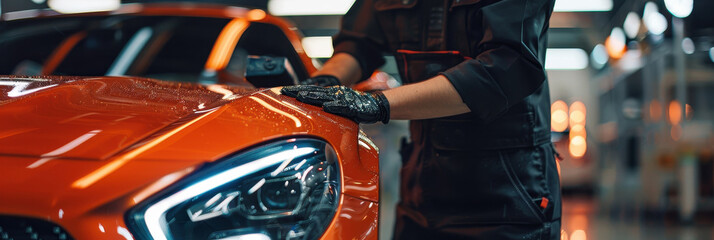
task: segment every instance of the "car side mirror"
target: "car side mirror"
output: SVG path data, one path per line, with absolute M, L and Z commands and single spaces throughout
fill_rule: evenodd
M 286 57 L 268 56 L 262 56 L 250 55 L 247 60 L 245 76 L 246 80 L 258 88 L 268 88 L 272 87 L 294 85 L 298 83 L 298 79 L 297 76 Z

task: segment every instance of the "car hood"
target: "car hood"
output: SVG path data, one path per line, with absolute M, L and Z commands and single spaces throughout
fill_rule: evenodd
M 21 77 L 1 77 L 0 82 L 0 120 L 0 154 L 7 155 L 100 160 L 105 159 L 169 127 L 172 123 L 200 115 L 202 111 L 218 107 L 251 90 L 236 88 L 228 90 L 226 86 L 206 86 L 168 82 L 142 78 L 114 77 L 101 77 L 91 78 L 69 77 L 33 78 Z
M 20 78 L 0 77 L 0 177 L 0 214 L 31 216 L 70 225 L 75 221 L 99 221 L 105 224 L 124 226 L 111 217 L 123 214 L 127 209 L 186 175 L 200 169 L 202 165 L 272 141 L 306 137 L 322 139 L 335 148 L 341 163 L 344 194 L 370 201 L 377 201 L 378 185 L 376 147 L 364 153 L 364 143 L 358 144 L 359 126 L 353 121 L 323 112 L 319 107 L 303 104 L 269 89 L 233 88 L 221 85 L 206 86 L 127 77 L 63 78 Z

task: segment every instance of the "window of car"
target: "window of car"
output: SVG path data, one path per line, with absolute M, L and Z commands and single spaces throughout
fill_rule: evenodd
M 42 65 L 55 48 L 69 36 L 76 33 L 85 27 L 83 22 L 76 19 L 61 19 L 53 21 L 44 21 L 41 23 L 34 21 L 20 20 L 12 23 L 0 21 L 0 58 L 0 74 L 5 75 L 39 75 Z
M 206 81 L 205 66 L 218 37 L 231 19 L 219 18 L 177 16 L 147 16 L 123 15 L 117 16 L 69 17 L 20 20 L 0 22 L 0 50 L 5 57 L 0 59 L 0 75 L 61 75 L 86 76 L 123 75 L 148 77 L 165 80 L 191 82 Z M 253 22 L 242 34 L 233 53 L 228 70 L 245 68 L 235 67 L 236 64 L 246 64 L 248 61 L 236 60 L 238 55 L 248 56 L 252 55 L 284 57 L 299 78 L 306 78 L 308 74 L 293 46 L 280 28 L 270 24 Z M 242 78 L 245 73 L 234 73 Z M 221 82 L 219 78 L 207 80 Z

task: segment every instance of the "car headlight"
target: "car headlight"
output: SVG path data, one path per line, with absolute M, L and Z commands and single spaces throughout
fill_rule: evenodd
M 315 239 L 319 238 L 330 223 L 335 213 L 340 196 L 339 168 L 334 150 L 323 141 L 311 139 L 293 139 L 262 146 L 209 165 L 162 192 L 142 202 L 127 213 L 127 223 L 136 237 L 150 239 Z

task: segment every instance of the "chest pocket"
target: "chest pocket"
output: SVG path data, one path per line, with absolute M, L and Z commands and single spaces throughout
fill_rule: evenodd
M 450 19 L 448 36 L 451 36 L 451 40 L 449 44 L 452 48 L 457 49 L 467 55 L 472 57 L 478 54 L 478 51 L 476 45 L 483 37 L 483 28 L 481 8 L 489 4 L 499 1 L 500 0 L 453 0 L 450 6 L 449 11 Z
M 390 42 L 390 45 L 398 49 L 405 48 L 412 49 L 419 44 L 422 34 L 422 19 L 418 5 L 418 0 L 377 0 L 374 5 L 381 25 L 385 34 Z

